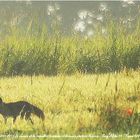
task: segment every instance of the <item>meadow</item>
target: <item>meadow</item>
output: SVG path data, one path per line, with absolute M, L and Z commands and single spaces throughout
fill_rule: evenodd
M 62 136 L 67 135 L 71 136 L 82 135 L 87 135 L 102 136 L 112 134 L 125 136 L 117 139 L 126 139 L 125 135 L 140 135 L 140 47 L 140 9 L 139 2 L 125 0 L 121 2 L 120 17 L 114 16 L 110 8 L 106 3 L 99 3 L 98 10 L 94 11 L 83 10 L 79 11 L 73 20 L 73 24 L 70 30 L 67 30 L 67 33 L 62 31 L 61 8 L 57 3 L 47 5 L 46 9 L 42 12 L 42 16 L 46 17 L 40 21 L 41 17 L 39 10 L 32 8 L 35 2 L 31 1 L 24 3 L 24 7 L 18 9 L 19 3 L 13 11 L 3 5 L 3 9 L 0 13 L 2 17 L 0 36 L 0 96 L 4 102 L 13 102 L 21 100 L 27 101 L 37 106 L 43 110 L 45 114 L 45 121 L 43 122 L 33 115 L 32 117 L 34 124 L 18 118 L 14 125 L 10 117 L 6 125 L 1 114 L 0 117 L 0 138 L 5 135 L 15 136 L 37 135 L 58 136 Z M 125 15 L 123 10 L 130 11 Z M 62 139 L 72 139 L 63 137 Z M 31 9 L 36 11 L 30 11 Z M 46 18 L 47 17 L 47 25 Z
M 2 116 L 0 116 L 1 125 L 0 130 L 1 134 L 46 134 L 53 135 L 51 134 L 59 135 L 70 134 L 68 135 L 89 134 L 108 134 L 109 132 L 119 134 L 139 134 L 139 117 L 135 116 L 135 112 L 138 115 L 140 111 L 139 97 L 140 89 L 140 71 L 124 70 L 119 73 L 97 74 L 93 74 L 95 75 L 77 73 L 70 76 L 60 75 L 53 77 L 45 76 L 41 75 L 32 77 L 32 83 L 31 81 L 31 77 L 27 76 L 17 76 L 8 78 L 4 77 L 0 79 L 0 91 L 2 99 L 6 102 L 22 100 L 25 100 L 41 108 L 45 113 L 46 118 L 43 124 L 37 117 L 33 116 L 32 117 L 35 124 L 33 125 L 29 122 L 22 120 L 18 119 L 15 124 L 12 123 L 12 119 L 9 118 L 7 124 L 4 123 Z M 108 106 L 116 108 L 112 110 L 112 115 L 111 124 L 117 125 L 115 126 L 110 126 L 110 121 L 107 117 L 109 111 Z M 133 109 L 133 113 L 131 117 L 125 111 L 130 108 Z M 120 116 L 113 116 L 114 113 L 119 114 L 118 109 L 123 113 Z M 127 99 L 134 96 L 138 97 L 135 101 Z M 117 121 L 121 120 L 116 124 L 115 123 L 113 118 L 117 117 Z M 137 117 L 138 122 L 135 121 L 135 117 Z M 132 121 L 129 124 L 129 118 Z

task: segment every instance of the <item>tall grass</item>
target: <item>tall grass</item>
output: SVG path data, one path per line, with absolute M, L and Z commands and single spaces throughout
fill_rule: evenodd
M 49 75 L 66 74 L 70 74 L 78 72 L 87 73 L 109 72 L 114 71 L 118 71 L 125 68 L 134 69 L 139 68 L 140 64 L 140 42 L 139 37 L 140 39 L 140 24 L 137 24 L 135 29 L 128 33 L 128 30 L 125 30 L 125 27 L 120 24 L 122 23 L 116 24 L 112 21 L 108 25 L 108 35 L 102 35 L 99 30 L 97 35 L 93 37 L 88 38 L 78 35 L 65 36 L 58 31 L 51 34 L 47 32 L 47 26 L 42 26 L 41 30 L 33 32 L 37 34 L 33 34 L 29 33 L 32 31 L 31 24 L 33 23 L 30 23 L 26 33 L 21 32 L 18 28 L 12 28 L 11 34 L 7 36 L 1 41 L 0 46 L 0 75 L 6 76 L 28 74 L 26 75 L 40 74 Z

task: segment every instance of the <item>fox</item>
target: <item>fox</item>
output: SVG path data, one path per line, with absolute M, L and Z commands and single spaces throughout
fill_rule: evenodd
M 24 101 L 11 102 L 7 103 L 3 102 L 2 98 L 0 98 L 0 113 L 3 117 L 6 125 L 7 119 L 8 117 L 12 117 L 13 119 L 13 125 L 16 121 L 16 119 L 19 115 L 21 119 L 24 119 L 28 121 L 29 120 L 33 125 L 34 123 L 31 118 L 31 114 L 34 114 L 35 115 L 44 121 L 45 117 L 44 112 L 40 109 L 37 107 L 33 105 L 28 102 Z

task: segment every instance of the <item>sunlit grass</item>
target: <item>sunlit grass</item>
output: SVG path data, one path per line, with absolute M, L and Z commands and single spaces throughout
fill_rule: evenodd
M 138 95 L 140 90 L 140 71 L 128 71 L 123 71 L 120 73 L 115 73 L 95 75 L 86 75 L 77 73 L 77 74 L 71 76 L 67 76 L 61 75 L 55 77 L 35 76 L 32 77 L 32 85 L 31 82 L 31 77 L 26 76 L 18 77 L 0 78 L 0 90 L 1 96 L 5 102 L 12 102 L 21 100 L 25 100 L 35 105 L 44 110 L 46 118 L 43 127 L 43 124 L 37 117 L 33 116 L 35 124 L 33 125 L 23 120 L 18 119 L 16 123 L 12 125 L 12 119 L 8 118 L 8 123 L 5 125 L 2 117 L 0 116 L 1 125 L 0 130 L 1 133 L 17 133 L 32 134 L 32 133 L 41 134 L 78 134 L 99 133 L 96 127 L 99 122 L 99 114 L 101 107 L 107 105 L 108 99 L 113 102 L 113 98 L 117 93 L 118 97 L 117 101 L 118 103 L 117 107 L 122 108 L 135 107 L 137 103 L 140 112 L 138 101 L 132 103 L 127 101 L 127 97 L 134 95 Z M 117 90 L 116 87 L 116 80 L 117 82 Z

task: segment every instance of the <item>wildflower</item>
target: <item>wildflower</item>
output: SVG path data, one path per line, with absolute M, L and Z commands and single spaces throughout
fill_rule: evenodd
M 102 28 L 102 32 L 101 30 L 102 34 L 106 35 L 107 34 L 107 30 L 104 28 Z
M 56 17 L 58 21 L 62 21 L 62 16 L 59 15 Z
M 97 20 L 103 22 L 103 16 L 102 15 L 98 15 L 96 18 Z
M 94 14 L 92 12 L 88 12 L 88 17 L 94 17 Z
M 124 7 L 128 7 L 128 4 L 124 3 L 123 2 L 122 7 L 126 8 Z
M 130 5 L 134 5 L 136 3 L 132 0 L 128 0 L 127 3 Z
M 50 15 L 54 13 L 55 11 L 55 10 L 54 6 L 49 5 L 47 11 L 48 15 Z
M 108 9 L 107 10 L 107 5 L 103 3 L 101 3 L 99 9 L 101 11 L 107 11 Z
M 88 11 L 84 10 L 82 12 L 81 10 L 78 14 L 79 18 L 83 20 L 84 19 L 87 17 L 88 13 Z
M 126 111 L 126 112 L 128 116 L 132 116 L 133 112 L 134 111 L 130 108 L 129 107 Z
M 93 20 L 89 18 L 88 20 L 87 18 L 87 23 L 90 24 L 94 23 L 91 21 Z
M 75 31 L 77 31 L 84 32 L 86 28 L 86 25 L 84 21 L 78 21 L 74 26 Z
M 60 6 L 59 5 L 55 3 L 55 8 L 57 11 L 60 10 Z
M 123 24 L 127 24 L 129 22 L 127 20 L 123 20 Z
M 135 4 L 134 0 L 123 0 L 123 2 L 129 5 L 134 5 Z
M 136 19 L 132 18 L 128 18 L 127 20 L 130 22 L 134 21 Z

